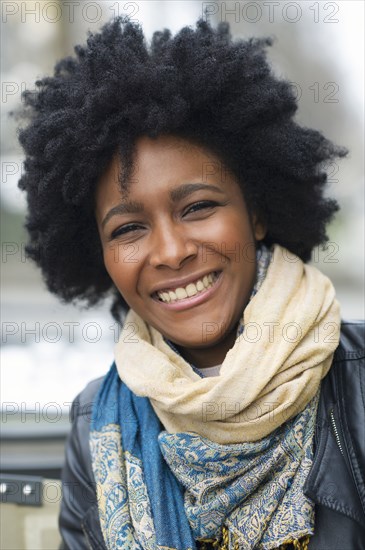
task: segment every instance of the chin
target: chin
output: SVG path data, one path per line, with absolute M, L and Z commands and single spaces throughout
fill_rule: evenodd
M 204 333 L 200 325 L 199 330 L 194 330 L 183 333 L 181 330 L 175 334 L 166 335 L 166 333 L 161 331 L 168 340 L 181 347 L 199 349 L 210 348 L 218 345 L 232 334 L 232 330 L 223 330 L 224 325 L 223 324 L 211 321 L 206 323 L 205 329 Z M 236 323 L 233 326 L 235 329 Z

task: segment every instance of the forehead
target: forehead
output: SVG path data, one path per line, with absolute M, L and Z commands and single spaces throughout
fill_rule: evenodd
M 136 142 L 133 157 L 134 171 L 134 175 L 141 178 L 145 176 L 158 178 L 162 174 L 171 175 L 195 174 L 199 176 L 207 177 L 213 173 L 215 168 L 216 173 L 221 170 L 222 163 L 219 158 L 205 147 L 179 137 L 171 136 L 160 136 L 155 139 L 143 137 Z
M 109 166 L 99 181 L 96 195 L 96 199 L 109 191 L 118 192 L 123 199 L 151 185 L 155 188 L 162 186 L 174 186 L 185 180 L 186 182 L 199 180 L 208 183 L 212 181 L 218 182 L 226 179 L 228 170 L 219 157 L 204 147 L 182 138 L 173 136 L 160 136 L 154 139 L 144 136 L 136 141 L 133 149 L 131 169 L 127 170 L 127 178 L 123 182 L 123 164 L 119 154 L 115 154 Z

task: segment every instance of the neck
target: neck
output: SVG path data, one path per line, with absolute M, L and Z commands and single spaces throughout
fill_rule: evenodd
M 224 360 L 228 351 L 232 348 L 236 339 L 237 326 L 234 326 L 233 330 L 226 335 L 224 339 L 215 344 L 208 347 L 190 348 L 180 346 L 176 346 L 184 359 L 199 369 L 207 368 L 221 364 Z

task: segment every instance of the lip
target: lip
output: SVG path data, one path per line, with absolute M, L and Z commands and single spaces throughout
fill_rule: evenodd
M 212 269 L 200 274 L 179 279 L 169 281 L 163 284 L 165 285 L 160 285 L 152 290 L 150 294 L 152 296 L 156 294 L 157 292 L 167 290 L 174 290 L 177 288 L 186 286 L 190 283 L 192 283 L 214 272 L 218 273 L 222 270 L 216 270 Z
M 179 311 L 193 307 L 202 303 L 209 299 L 216 291 L 220 286 L 223 276 L 222 278 L 223 271 L 220 271 L 217 278 L 214 283 L 211 287 L 202 292 L 197 295 L 176 301 L 177 302 L 168 303 L 160 301 L 157 296 L 153 296 L 153 300 L 163 307 L 170 310 Z M 190 279 L 190 283 L 191 282 L 197 279 Z M 207 274 L 212 273 L 210 270 Z

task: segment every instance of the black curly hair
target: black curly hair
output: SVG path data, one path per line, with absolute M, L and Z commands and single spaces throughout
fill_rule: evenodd
M 289 82 L 275 78 L 267 62 L 265 48 L 272 43 L 269 39 L 232 40 L 228 23 L 220 23 L 216 29 L 201 18 L 194 29 L 186 26 L 173 37 L 168 29 L 154 33 L 150 46 L 146 42 L 140 25 L 118 17 L 105 25 L 100 32 L 88 35 L 87 46 L 75 46 L 76 57 L 67 57 L 56 64 L 53 76 L 36 81 L 36 91 L 24 91 L 25 115 L 30 119 L 26 127 L 19 131 L 19 140 L 26 154 L 24 170 L 18 186 L 27 192 L 28 214 L 26 222 L 29 238 L 26 252 L 41 268 L 48 288 L 66 302 L 81 300 L 91 306 L 111 293 L 115 296 L 112 312 L 116 318 L 129 308 L 117 291 L 104 266 L 102 251 L 94 214 L 94 187 L 118 150 L 124 167 L 124 181 L 132 168 L 133 148 L 137 138 L 143 135 L 151 137 L 166 134 L 182 137 L 205 147 L 220 157 L 238 179 L 250 210 L 258 213 L 267 226 L 266 244 L 278 243 L 295 253 L 304 261 L 309 261 L 314 247 L 327 241 L 326 226 L 338 208 L 337 201 L 323 197 L 327 176 L 324 167 L 330 159 L 346 156 L 346 150 L 335 146 L 317 131 L 299 126 L 293 119 L 297 106 L 294 92 Z

